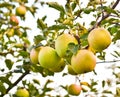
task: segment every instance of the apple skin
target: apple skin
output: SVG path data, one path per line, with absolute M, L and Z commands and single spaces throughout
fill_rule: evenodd
M 22 89 L 18 89 L 15 94 L 17 97 L 29 97 L 29 93 L 28 90 L 24 89 L 20 88 Z
M 10 16 L 10 23 L 15 26 L 19 24 L 19 22 L 16 16 L 15 15 L 11 15 L 13 16 Z
M 55 48 L 57 52 L 60 57 L 65 58 L 66 56 L 65 57 L 66 53 L 66 52 L 68 48 L 68 44 L 71 43 L 78 44 L 78 42 L 75 38 L 75 37 L 69 34 L 63 34 L 59 36 L 58 37 L 55 42 Z
M 51 48 L 53 47 L 45 46 L 47 47 L 42 47 L 40 50 L 39 54 L 38 55 L 38 60 L 40 64 L 43 68 L 49 69 L 55 67 L 61 60 L 61 58 L 60 58 L 55 50 L 56 49 Z
M 71 59 L 71 65 L 73 69 L 76 73 L 81 74 L 93 71 L 96 65 L 96 58 L 94 54 L 92 54 L 94 53 L 88 50 L 82 49 L 83 50 L 79 50 L 76 55 L 73 55 Z
M 69 94 L 75 96 L 76 96 L 80 95 L 82 88 L 80 85 L 74 84 L 72 84 L 68 86 L 67 89 Z
M 68 72 L 69 74 L 73 75 L 77 75 L 77 74 L 73 69 L 71 65 L 69 65 L 67 66 Z
M 40 46 L 39 48 L 33 48 L 30 52 L 30 57 L 31 61 L 33 64 L 37 64 L 38 62 L 38 55 L 40 50 Z
M 63 71 L 63 70 L 65 67 L 65 63 L 64 59 L 60 59 L 62 60 L 55 66 L 49 69 L 50 71 L 55 72 L 59 72 Z
M 88 36 L 88 40 L 89 46 L 95 50 L 96 51 L 101 51 L 107 48 L 111 43 L 111 36 L 109 32 L 103 28 L 96 28 L 94 29 L 90 32 Z
M 25 6 L 22 6 L 22 5 L 16 8 L 16 15 L 20 16 L 24 16 L 26 14 L 26 10 Z

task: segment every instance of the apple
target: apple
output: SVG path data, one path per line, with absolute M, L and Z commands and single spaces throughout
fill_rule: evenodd
M 77 74 L 73 69 L 71 65 L 67 65 L 68 73 L 72 75 L 77 75 Z
M 30 52 L 30 59 L 33 64 L 37 64 L 38 62 L 38 55 L 40 50 L 40 46 L 39 48 L 33 48 Z
M 40 64 L 43 68 L 49 69 L 55 67 L 61 60 L 61 59 L 58 55 L 54 48 L 47 46 L 41 48 L 39 53 L 38 56 L 38 60 Z
M 76 55 L 73 55 L 71 59 L 71 65 L 74 71 L 79 74 L 87 73 L 88 72 L 93 71 L 96 65 L 96 58 L 94 54 L 92 54 L 94 53 L 88 50 L 82 49 L 83 50 L 79 50 Z
M 58 36 L 55 42 L 55 48 L 58 55 L 63 58 L 66 57 L 66 52 L 68 48 L 68 44 L 71 43 L 78 44 L 78 42 L 75 37 L 69 34 L 63 34 L 59 36 Z
M 17 7 L 16 10 L 16 15 L 20 16 L 24 16 L 26 13 L 26 7 L 21 5 L 22 6 Z
M 50 71 L 55 72 L 61 72 L 65 67 L 65 63 L 64 59 L 60 59 L 62 60 L 55 66 L 49 69 Z
M 19 22 L 16 16 L 15 15 L 11 15 L 13 16 L 10 16 L 10 23 L 15 26 L 19 24 Z
M 109 32 L 103 28 L 96 28 L 94 29 L 90 32 L 88 36 L 88 40 L 89 46 L 95 50 L 96 51 L 101 51 L 107 48 L 111 43 L 111 36 Z
M 25 87 L 24 89 L 22 88 L 20 89 L 18 89 L 15 94 L 16 94 L 17 97 L 29 97 L 29 93 L 27 89 L 26 91 Z
M 8 37 L 12 37 L 14 34 L 14 29 L 12 28 L 10 29 L 9 29 L 5 32 Z
M 68 86 L 67 89 L 69 94 L 75 96 L 76 96 L 80 95 L 82 88 L 80 85 L 74 84 L 72 84 Z

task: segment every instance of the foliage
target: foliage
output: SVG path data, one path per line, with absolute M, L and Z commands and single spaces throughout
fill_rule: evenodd
M 68 54 L 76 53 L 79 48 L 88 48 L 87 36 L 91 30 L 97 27 L 103 27 L 108 30 L 111 34 L 112 38 L 112 45 L 115 46 L 119 42 L 120 36 L 120 11 L 118 10 L 119 0 L 114 0 L 108 1 L 100 0 L 87 0 L 85 3 L 85 0 L 63 0 L 64 4 L 60 4 L 57 0 L 53 2 L 47 2 L 47 0 L 0 0 L 0 97 L 7 96 L 11 97 L 15 97 L 15 92 L 17 88 L 26 88 L 29 92 L 31 97 L 62 97 L 60 96 L 69 97 L 71 96 L 67 92 L 67 84 L 65 85 L 61 83 L 58 87 L 54 87 L 54 77 L 63 75 L 61 78 L 65 78 L 67 81 L 66 76 L 69 76 L 73 78 L 78 82 L 79 82 L 82 87 L 82 95 L 85 97 L 92 95 L 100 95 L 100 97 L 107 97 L 111 95 L 115 97 L 120 97 L 120 90 L 119 86 L 120 82 L 120 67 L 118 63 L 120 55 L 119 51 L 115 50 L 109 54 L 116 60 L 108 60 L 107 49 L 101 52 L 97 52 L 96 56 L 101 61 L 97 63 L 97 65 L 106 63 L 110 66 L 107 66 L 107 70 L 110 70 L 114 79 L 110 79 L 108 78 L 101 80 L 94 78 L 90 78 L 88 82 L 86 81 L 84 82 L 85 78 L 82 76 L 89 76 L 88 74 L 78 75 L 80 76 L 71 75 L 65 70 L 60 73 L 55 73 L 43 68 L 38 64 L 32 64 L 30 58 L 30 52 L 33 47 L 36 48 L 42 46 L 49 46 L 54 48 L 54 44 L 56 37 L 65 32 L 74 35 L 78 41 L 79 45 L 69 44 Z M 26 14 L 22 16 L 16 16 L 15 9 L 20 5 L 25 6 L 27 10 Z M 53 18 L 49 20 L 49 16 L 53 10 L 60 15 L 54 21 L 51 21 Z M 15 15 L 19 22 L 20 23 L 11 23 L 10 18 L 13 15 Z M 31 21 L 31 16 L 35 22 L 32 27 L 29 27 L 29 21 Z M 96 77 L 98 76 L 97 70 L 95 68 L 94 72 L 89 72 Z M 44 11 L 40 11 L 45 8 L 49 9 L 51 12 L 47 11 L 47 14 L 44 14 Z M 60 93 L 61 89 L 64 93 L 62 94 Z M 112 89 L 117 91 L 112 91 Z M 37 34 L 34 32 L 38 32 Z M 68 64 L 66 61 L 66 65 Z M 12 33 L 11 31 L 12 28 Z

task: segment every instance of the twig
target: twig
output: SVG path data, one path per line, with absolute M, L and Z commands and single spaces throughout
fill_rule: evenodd
M 97 62 L 97 64 L 104 63 L 110 63 L 115 62 L 119 62 L 120 60 L 113 60 L 111 61 L 105 61 Z
M 28 73 L 29 75 L 29 71 L 27 71 L 21 75 L 12 85 L 8 87 L 5 94 L 1 94 L 1 97 L 2 97 L 6 94 L 14 87 L 24 78 Z
M 96 25 L 99 26 L 103 20 L 104 20 L 110 16 L 110 13 L 107 13 L 107 14 L 103 16 L 99 22 L 98 21 Z M 119 4 L 120 0 L 116 0 L 116 1 L 112 7 L 110 8 L 115 9 L 118 4 Z M 94 29 L 94 25 L 92 28 L 88 30 L 89 32 Z

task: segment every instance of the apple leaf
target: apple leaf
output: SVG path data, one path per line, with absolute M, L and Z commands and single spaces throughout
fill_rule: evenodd
M 37 22 L 37 27 L 41 29 L 41 30 L 45 30 L 43 29 L 47 28 L 47 26 L 42 19 L 38 19 Z
M 62 5 L 61 5 L 56 2 L 47 2 L 47 6 L 48 4 L 50 8 L 51 7 L 63 13 L 65 13 L 65 11 Z
M 48 30 L 57 30 L 64 29 L 68 29 L 68 27 L 64 25 L 53 25 L 49 27 Z
M 14 63 L 9 59 L 6 59 L 5 61 L 6 65 L 9 70 L 11 69 Z
M 2 82 L 0 80 L 0 93 L 1 91 L 3 95 L 4 93 L 5 95 L 6 89 Z

